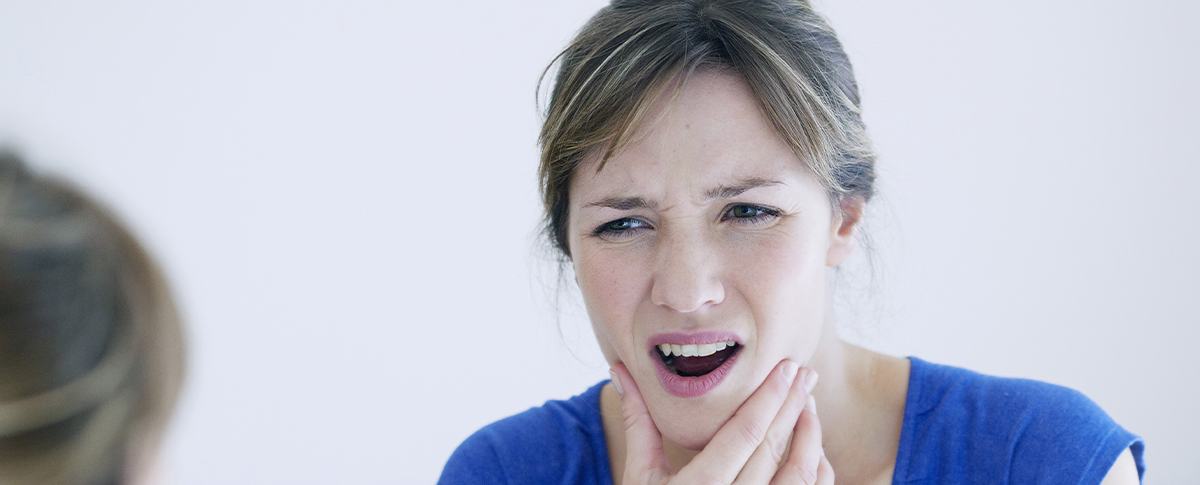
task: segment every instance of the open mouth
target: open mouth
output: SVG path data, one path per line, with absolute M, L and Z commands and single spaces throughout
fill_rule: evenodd
M 676 375 L 684 377 L 697 377 L 706 375 L 721 367 L 726 361 L 740 351 L 741 347 L 734 340 L 721 342 L 702 344 L 688 344 L 684 345 L 663 343 L 656 346 L 656 353 L 668 370 Z

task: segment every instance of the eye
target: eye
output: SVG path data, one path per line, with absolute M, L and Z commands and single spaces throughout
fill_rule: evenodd
M 650 228 L 649 224 L 639 219 L 633 218 L 623 218 L 602 224 L 593 231 L 593 235 L 609 240 L 621 240 L 630 238 L 642 231 Z
M 781 211 L 765 207 L 748 204 L 736 204 L 728 207 L 722 216 L 722 220 L 732 220 L 738 224 L 747 224 L 751 225 L 767 223 L 779 217 Z

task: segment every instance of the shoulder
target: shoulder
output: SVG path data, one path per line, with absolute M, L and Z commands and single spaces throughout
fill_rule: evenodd
M 1131 449 L 1140 471 L 1144 468 L 1141 461 L 1142 440 L 1121 427 L 1094 401 L 1079 391 L 1063 386 L 1035 380 L 992 376 L 960 368 L 926 362 L 913 358 L 913 377 L 911 399 L 913 424 L 925 432 L 927 438 L 937 436 L 963 445 L 953 450 L 947 449 L 948 459 L 961 465 L 970 463 L 969 469 L 987 468 L 1004 471 L 1011 481 L 1039 483 L 1098 483 L 1125 449 Z
M 444 466 L 439 484 L 487 483 L 565 483 L 563 479 L 573 475 L 593 475 L 599 472 L 596 456 L 599 452 L 606 456 L 602 426 L 599 415 L 599 393 L 602 382 L 569 399 L 548 401 L 542 405 L 491 423 L 473 433 L 456 448 Z M 602 469 L 607 472 L 606 457 Z M 578 476 L 577 483 L 587 483 Z

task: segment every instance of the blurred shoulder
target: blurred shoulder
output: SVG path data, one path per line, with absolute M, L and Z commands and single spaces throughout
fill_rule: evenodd
M 606 457 L 602 427 L 599 414 L 599 392 L 607 381 L 596 384 L 579 395 L 563 400 L 550 400 L 541 405 L 491 423 L 474 432 L 457 447 L 445 464 L 439 484 L 478 483 L 521 483 L 564 482 L 562 478 L 582 474 L 595 474 L 596 456 L 599 451 Z M 607 473 L 607 461 L 605 457 L 603 470 Z

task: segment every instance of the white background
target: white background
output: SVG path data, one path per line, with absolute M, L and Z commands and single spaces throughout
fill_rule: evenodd
M 432 483 L 453 447 L 477 427 L 551 398 L 567 397 L 607 376 L 569 276 L 557 293 L 551 256 L 537 242 L 535 78 L 601 2 L 204 1 L 0 1 L 0 139 L 21 149 L 41 167 L 69 175 L 118 208 L 167 266 L 188 319 L 191 351 L 187 388 L 162 459 L 167 483 Z M 1200 147 L 1198 140 L 1200 3 L 1185 1 L 822 1 L 816 3 L 838 30 L 856 68 L 867 120 L 880 156 L 880 191 L 869 226 L 877 242 L 877 280 L 868 292 L 847 291 L 846 336 L 877 349 L 999 374 L 1037 378 L 1081 389 L 1129 429 L 1146 437 L 1151 481 L 1168 484 L 1200 481 L 1192 438 L 1200 434 L 1197 343 Z

